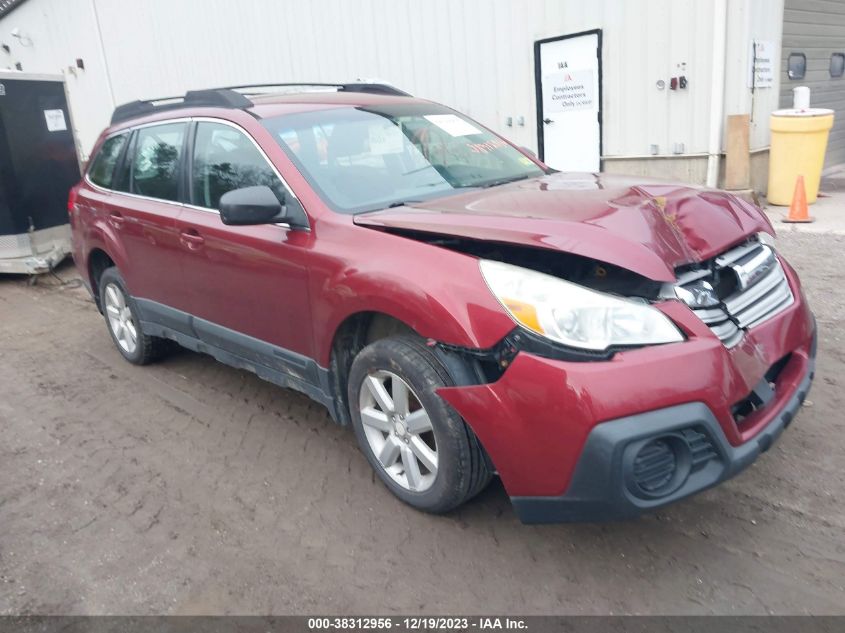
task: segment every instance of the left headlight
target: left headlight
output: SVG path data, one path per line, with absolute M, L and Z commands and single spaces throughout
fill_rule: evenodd
M 670 343 L 684 340 L 682 334 L 663 313 L 644 302 L 616 297 L 589 289 L 555 277 L 524 268 L 490 260 L 480 260 L 481 272 L 491 291 L 517 323 L 543 336 L 568 346 L 591 350 L 605 350 L 609 347 Z

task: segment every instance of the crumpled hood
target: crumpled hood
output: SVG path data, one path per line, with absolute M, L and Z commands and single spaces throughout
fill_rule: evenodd
M 625 268 L 656 281 L 674 281 L 676 266 L 709 259 L 758 231 L 773 232 L 768 219 L 752 205 L 728 193 L 632 177 L 597 174 L 568 173 L 550 175 L 487 189 L 477 190 L 402 207 L 357 215 L 353 222 L 363 226 L 414 231 L 550 249 L 588 257 Z

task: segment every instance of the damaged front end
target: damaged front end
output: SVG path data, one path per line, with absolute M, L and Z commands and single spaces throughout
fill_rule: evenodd
M 613 300 L 659 312 L 677 329 L 679 345 L 665 345 L 672 340 L 640 340 L 628 345 L 584 346 L 565 343 L 531 327 L 543 319 L 525 319 L 506 284 L 505 291 L 486 281 L 516 322 L 513 331 L 487 350 L 430 342 L 456 379 L 456 386 L 437 391 L 469 424 L 482 443 L 524 522 L 603 520 L 630 517 L 699 492 L 737 474 L 768 449 L 795 417 L 814 376 L 815 326 L 793 272 L 757 234 L 710 258 L 676 267 L 674 282 L 655 281 L 624 268 L 578 255 L 445 236 L 415 235 L 415 239 L 477 257 L 483 272 L 486 261 L 572 285 Z
M 793 271 L 759 235 L 772 229 L 759 211 L 727 194 L 666 185 L 635 186 L 602 176 L 595 191 L 584 193 L 567 189 L 568 178 L 560 176 L 438 201 L 438 208 L 393 209 L 354 219 L 358 224 L 475 258 L 490 292 L 514 322 L 514 328 L 489 348 L 476 349 L 429 341 L 456 381 L 454 386 L 437 391 L 468 423 L 491 459 L 522 520 L 532 522 L 627 518 L 694 494 L 735 475 L 768 448 L 793 419 L 814 377 L 815 323 Z
M 665 285 L 623 268 L 578 255 L 529 247 L 413 232 L 401 231 L 404 236 L 436 246 L 470 255 L 482 262 L 498 262 L 570 282 L 591 290 L 648 304 L 663 300 L 661 293 Z M 567 344 L 549 338 L 537 330 L 537 325 L 528 328 L 516 318 L 514 329 L 494 346 L 484 349 L 469 348 L 432 341 L 431 345 L 441 352 L 441 359 L 454 367 L 456 358 L 473 368 L 467 384 L 495 383 L 519 353 L 526 353 L 545 358 L 574 362 L 608 361 L 621 350 L 630 349 L 640 345 L 611 345 L 601 349 L 590 349 Z M 452 374 L 465 375 L 458 370 Z

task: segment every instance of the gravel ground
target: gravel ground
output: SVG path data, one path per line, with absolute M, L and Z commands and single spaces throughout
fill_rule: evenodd
M 518 522 L 498 481 L 461 511 L 442 518 L 417 513 L 394 499 L 373 475 L 349 431 L 332 425 L 324 409 L 297 395 L 197 354 L 182 352 L 155 366 L 140 368 L 125 363 L 113 347 L 102 319 L 67 265 L 59 272 L 64 284 L 49 276 L 32 288 L 21 278 L 0 279 L 0 556 L 0 614 L 493 613 L 529 614 L 586 613 L 845 614 L 845 397 L 843 237 L 789 233 L 779 244 L 800 272 L 820 325 L 818 376 L 808 404 L 774 448 L 743 474 L 714 490 L 635 521 L 600 525 L 523 526 Z

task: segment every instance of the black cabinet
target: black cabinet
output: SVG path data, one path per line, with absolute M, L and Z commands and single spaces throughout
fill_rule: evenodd
M 56 248 L 56 235 L 62 232 L 60 228 L 68 223 L 67 202 L 69 189 L 80 179 L 79 165 L 62 78 L 0 71 L 0 259 L 40 254 L 39 237 L 49 233 L 48 247 Z

